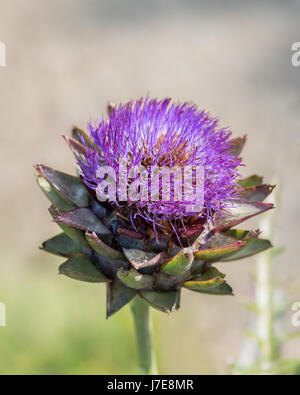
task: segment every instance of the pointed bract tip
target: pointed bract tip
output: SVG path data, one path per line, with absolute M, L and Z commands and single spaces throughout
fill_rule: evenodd
M 110 116 L 113 111 L 115 107 L 115 104 L 113 102 L 109 101 L 107 105 L 107 113 L 109 117 L 110 117 Z

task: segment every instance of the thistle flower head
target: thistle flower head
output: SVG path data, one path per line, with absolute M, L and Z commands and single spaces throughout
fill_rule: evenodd
M 172 103 L 170 99 L 160 100 L 146 98 L 120 105 L 109 112 L 109 119 L 102 118 L 95 125 L 89 124 L 90 135 L 74 126 L 71 137 L 65 138 L 80 167 L 80 177 L 70 175 L 40 164 L 36 166 L 38 183 L 43 192 L 52 203 L 49 212 L 63 232 L 44 242 L 42 248 L 47 251 L 68 258 L 59 268 L 60 273 L 77 280 L 107 284 L 107 318 L 118 311 L 136 296 L 141 298 L 154 308 L 169 313 L 179 308 L 181 288 L 212 295 L 232 295 L 232 289 L 225 279 L 225 275 L 212 265 L 218 262 L 245 258 L 271 247 L 270 241 L 258 237 L 260 232 L 234 228 L 239 224 L 272 208 L 272 204 L 262 203 L 275 187 L 264 183 L 262 177 L 255 175 L 242 179 L 238 177 L 237 168 L 241 163 L 239 156 L 246 142 L 246 137 L 230 138 L 231 130 L 219 128 L 217 120 L 191 103 Z M 106 194 L 110 188 L 107 178 L 101 173 L 104 169 L 113 170 L 116 180 L 116 194 Z M 119 167 L 125 161 L 128 192 L 125 199 L 119 191 L 124 175 Z M 160 169 L 164 167 L 170 170 L 168 183 L 164 186 L 164 177 L 153 178 L 153 168 Z M 146 187 L 146 196 L 130 194 L 138 186 Z M 132 172 L 136 167 L 144 169 L 140 174 Z M 179 178 L 170 173 L 179 170 Z M 198 183 L 204 187 L 198 190 Z M 177 199 L 181 192 L 183 199 Z M 198 210 L 190 210 L 190 205 Z M 186 168 L 193 170 L 186 173 Z
M 88 124 L 90 135 L 94 143 L 92 147 L 82 140 L 86 148 L 86 160 L 79 162 L 83 181 L 90 189 L 96 189 L 99 182 L 97 178 L 97 170 L 99 166 L 107 165 L 112 167 L 118 176 L 120 162 L 125 160 L 128 166 L 128 171 L 135 166 L 143 166 L 150 176 L 150 168 L 166 166 L 171 169 L 180 168 L 203 168 L 201 175 L 194 174 L 193 184 L 197 182 L 203 186 L 199 192 L 194 187 L 192 200 L 187 199 L 179 201 L 174 199 L 175 183 L 183 181 L 174 180 L 170 185 L 170 196 L 168 200 L 162 197 L 161 184 L 159 194 L 160 198 L 156 201 L 146 200 L 140 200 L 133 202 L 128 198 L 125 205 L 130 208 L 132 214 L 153 222 L 182 220 L 191 214 L 187 208 L 201 199 L 196 193 L 203 194 L 202 198 L 203 204 L 200 212 L 194 213 L 198 216 L 209 218 L 215 213 L 222 214 L 226 210 L 226 206 L 232 199 L 237 197 L 236 184 L 237 168 L 241 161 L 232 154 L 230 141 L 231 131 L 227 128 L 219 128 L 218 120 L 192 103 L 172 103 L 169 98 L 160 101 L 156 99 L 141 99 L 117 106 L 111 113 L 109 119 L 102 118 L 95 124 Z M 116 199 L 112 203 L 121 205 L 116 194 Z

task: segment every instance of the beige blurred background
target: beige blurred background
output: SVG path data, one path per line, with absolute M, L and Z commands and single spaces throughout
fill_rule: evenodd
M 275 228 L 277 244 L 286 246 L 285 253 L 277 259 L 275 270 L 278 283 L 285 293 L 288 303 L 300 301 L 299 236 L 300 214 L 299 201 L 300 127 L 300 69 L 291 65 L 291 44 L 300 40 L 299 27 L 300 1 L 261 1 L 97 0 L 0 0 L 0 40 L 7 45 L 7 67 L 0 68 L 1 226 L 0 301 L 7 305 L 7 328 L 0 328 L 0 373 L 136 373 L 136 354 L 129 308 L 106 322 L 104 318 L 104 288 L 74 282 L 57 276 L 57 265 L 62 261 L 37 250 L 42 241 L 58 232 L 47 212 L 48 203 L 36 185 L 32 165 L 39 162 L 66 171 L 74 171 L 73 159 L 61 137 L 74 124 L 82 127 L 103 113 L 108 99 L 116 103 L 148 94 L 160 98 L 169 96 L 176 100 L 191 100 L 218 117 L 223 125 L 230 126 L 235 136 L 247 133 L 248 143 L 243 155 L 247 167 L 242 170 L 243 174 L 255 173 L 265 175 L 265 182 L 271 182 L 275 172 L 281 183 L 281 196 Z M 235 291 L 235 298 L 208 297 L 184 292 L 181 311 L 170 317 L 155 312 L 156 343 L 161 373 L 225 373 L 228 368 L 228 360 L 239 358 L 250 321 L 250 314 L 241 304 L 241 299 L 254 297 L 254 281 L 250 273 L 255 269 L 255 259 L 230 263 L 223 269 Z M 294 340 L 284 346 L 285 358 L 300 358 L 300 342 Z M 286 324 L 290 330 L 290 312 Z

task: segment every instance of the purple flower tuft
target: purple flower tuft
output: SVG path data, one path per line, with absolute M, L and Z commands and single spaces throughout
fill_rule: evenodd
M 201 211 L 192 215 L 209 219 L 215 213 L 223 215 L 230 202 L 237 197 L 236 179 L 238 175 L 237 168 L 242 161 L 231 154 L 230 129 L 218 127 L 218 120 L 192 103 L 172 103 L 170 98 L 162 100 L 143 98 L 117 106 L 111 113 L 109 119 L 103 118 L 96 123 L 87 125 L 94 144 L 92 148 L 83 140 L 86 150 L 86 160 L 79 163 L 82 179 L 88 187 L 95 190 L 99 182 L 96 175 L 98 167 L 104 165 L 113 167 L 117 175 L 119 174 L 119 165 L 122 158 L 128 162 L 128 169 L 141 165 L 145 167 L 150 175 L 150 168 L 154 166 L 167 166 L 171 168 L 176 167 L 199 166 L 204 169 L 204 175 L 200 181 L 204 186 L 204 205 Z M 128 207 L 130 211 L 130 218 L 134 220 L 138 215 L 155 225 L 164 220 L 172 222 L 183 220 L 192 214 L 185 209 L 196 201 L 174 201 L 174 180 L 170 185 L 171 192 L 170 199 L 154 201 L 132 201 L 128 198 L 126 202 L 118 201 L 118 194 L 113 204 Z

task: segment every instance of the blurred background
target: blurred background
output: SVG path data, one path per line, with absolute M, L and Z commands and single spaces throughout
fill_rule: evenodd
M 243 154 L 247 167 L 241 170 L 243 174 L 261 173 L 271 183 L 275 172 L 280 180 L 281 194 L 275 225 L 275 245 L 285 245 L 285 251 L 276 261 L 274 270 L 277 281 L 287 300 L 286 330 L 295 330 L 291 324 L 291 303 L 300 300 L 299 236 L 300 210 L 299 204 L 300 124 L 300 69 L 291 65 L 291 44 L 300 40 L 299 31 L 300 1 L 267 1 L 125 0 L 13 0 L 0 0 L 0 40 L 7 45 L 7 67 L 0 67 L 0 103 L 1 225 L 0 302 L 5 303 L 7 311 L 7 327 L 0 327 L 0 373 L 37 374 L 46 373 L 75 374 L 82 373 L 131 374 L 138 373 L 133 324 L 128 306 L 106 322 L 104 286 L 81 283 L 57 276 L 57 267 L 62 260 L 37 250 L 42 241 L 57 233 L 57 226 L 51 222 L 47 209 L 49 204 L 36 185 L 32 164 L 39 162 L 66 172 L 74 172 L 74 160 L 61 136 L 74 124 L 85 129 L 87 122 L 104 114 L 108 99 L 117 103 L 149 94 L 160 98 L 168 96 L 181 101 L 191 100 L 218 117 L 222 126 L 230 126 L 234 135 L 248 134 L 248 142 Z M 227 263 L 224 269 L 235 292 L 235 297 L 202 296 L 184 291 L 181 310 L 170 317 L 154 311 L 155 342 L 160 372 L 172 374 L 228 373 L 230 362 L 240 358 L 251 316 L 240 301 L 254 298 L 255 281 L 251 275 L 255 268 L 255 259 Z M 300 359 L 300 341 L 296 338 L 283 346 L 282 354 L 285 359 Z M 247 225 L 258 226 L 257 220 Z

